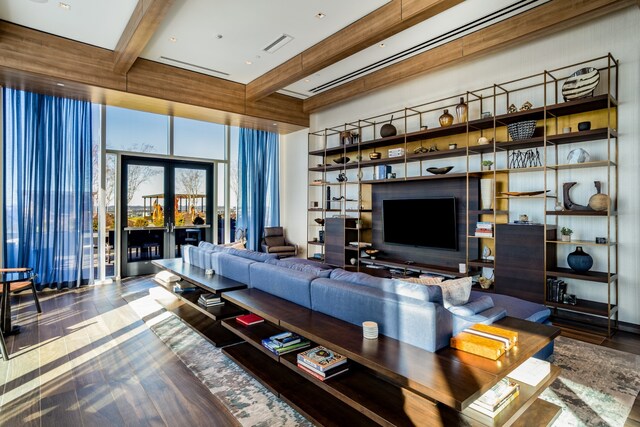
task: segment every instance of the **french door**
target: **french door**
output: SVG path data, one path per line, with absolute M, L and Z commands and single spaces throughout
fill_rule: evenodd
M 213 200 L 213 165 L 206 163 L 122 156 L 121 244 L 120 259 L 123 277 L 154 273 L 157 269 L 152 264 L 153 260 L 180 257 L 184 245 L 189 244 L 196 245 L 201 241 L 212 241 L 213 231 L 211 224 L 215 224 Z

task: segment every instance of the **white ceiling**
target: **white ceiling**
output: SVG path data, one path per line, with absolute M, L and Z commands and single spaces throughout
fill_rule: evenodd
M 147 59 L 246 84 L 308 48 L 385 4 L 390 0 L 175 0 L 174 4 L 147 45 L 141 56 Z M 544 3 L 550 0 L 468 0 L 384 41 L 384 49 L 376 44 L 283 89 L 282 93 L 303 98 L 314 95 L 313 89 L 339 78 L 344 82 L 379 69 L 381 64 L 352 78 L 348 74 L 386 59 L 388 65 L 406 58 L 390 58 L 394 55 L 470 24 L 475 26 L 450 37 L 456 38 Z M 138 0 L 0 0 L 0 19 L 35 29 L 108 49 L 114 49 Z M 274 53 L 267 53 L 262 49 L 283 34 L 287 34 L 295 38 Z M 415 50 L 411 55 L 430 49 L 449 40 L 443 40 Z M 68 11 L 59 6 L 61 2 L 70 5 Z M 320 12 L 326 15 L 322 20 L 315 17 Z M 477 22 L 490 15 L 485 22 Z
M 111 50 L 115 49 L 116 45 L 134 10 L 137 0 L 60 0 L 0 0 L 0 19 L 45 32 Z M 61 2 L 70 6 L 68 10 L 58 6 Z
M 390 0 L 240 0 L 177 0 L 142 54 L 143 58 L 189 69 L 246 84 L 301 52 L 383 5 Z M 261 50 L 283 34 L 291 35 L 295 39 L 272 54 Z M 163 59 L 162 56 L 230 74 L 225 76 Z M 315 15 L 320 12 L 325 14 L 324 19 L 318 19 Z M 170 37 L 175 37 L 177 42 L 171 42 Z M 222 39 L 217 38 L 218 33 L 222 35 Z

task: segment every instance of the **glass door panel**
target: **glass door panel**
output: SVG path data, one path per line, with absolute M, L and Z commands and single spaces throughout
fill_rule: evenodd
M 188 244 L 197 246 L 200 241 L 207 240 L 208 231 L 211 227 L 211 221 L 209 213 L 210 209 L 209 203 L 210 199 L 207 195 L 207 168 L 195 167 L 176 167 L 174 171 L 174 187 L 175 191 L 174 200 L 175 224 L 175 246 L 174 257 L 180 257 L 182 245 Z

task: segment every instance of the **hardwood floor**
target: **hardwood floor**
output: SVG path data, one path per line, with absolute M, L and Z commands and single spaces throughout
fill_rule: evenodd
M 14 297 L 14 317 L 23 330 L 19 335 L 8 337 L 7 344 L 11 356 L 9 362 L 0 361 L 0 426 L 112 426 L 116 425 L 139 426 L 198 426 L 203 425 L 234 426 L 239 424 L 209 391 L 173 353 L 146 326 L 128 306 L 122 294 L 128 294 L 127 299 L 146 295 L 149 287 L 154 285 L 147 280 L 134 280 L 126 283 L 83 288 L 79 291 L 45 292 L 41 298 L 43 313 L 38 317 L 31 297 L 25 294 Z
M 133 279 L 117 284 L 83 288 L 77 291 L 44 292 L 41 297 L 43 313 L 38 317 L 31 297 L 27 293 L 13 297 L 14 317 L 22 329 L 21 334 L 6 338 L 11 358 L 8 363 L 0 360 L 0 426 L 63 426 L 162 426 L 239 425 L 235 419 L 177 357 L 141 321 L 126 303 L 148 294 L 148 289 L 156 285 L 150 280 Z M 619 331 L 613 338 L 600 340 L 599 345 L 640 355 L 640 336 Z M 626 423 L 627 427 L 640 427 L 640 398 L 638 398 Z

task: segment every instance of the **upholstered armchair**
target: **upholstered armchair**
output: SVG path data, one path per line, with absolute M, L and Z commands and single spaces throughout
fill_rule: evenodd
M 285 240 L 283 227 L 265 227 L 261 244 L 263 252 L 274 254 L 281 258 L 297 255 L 297 245 L 289 243 Z

